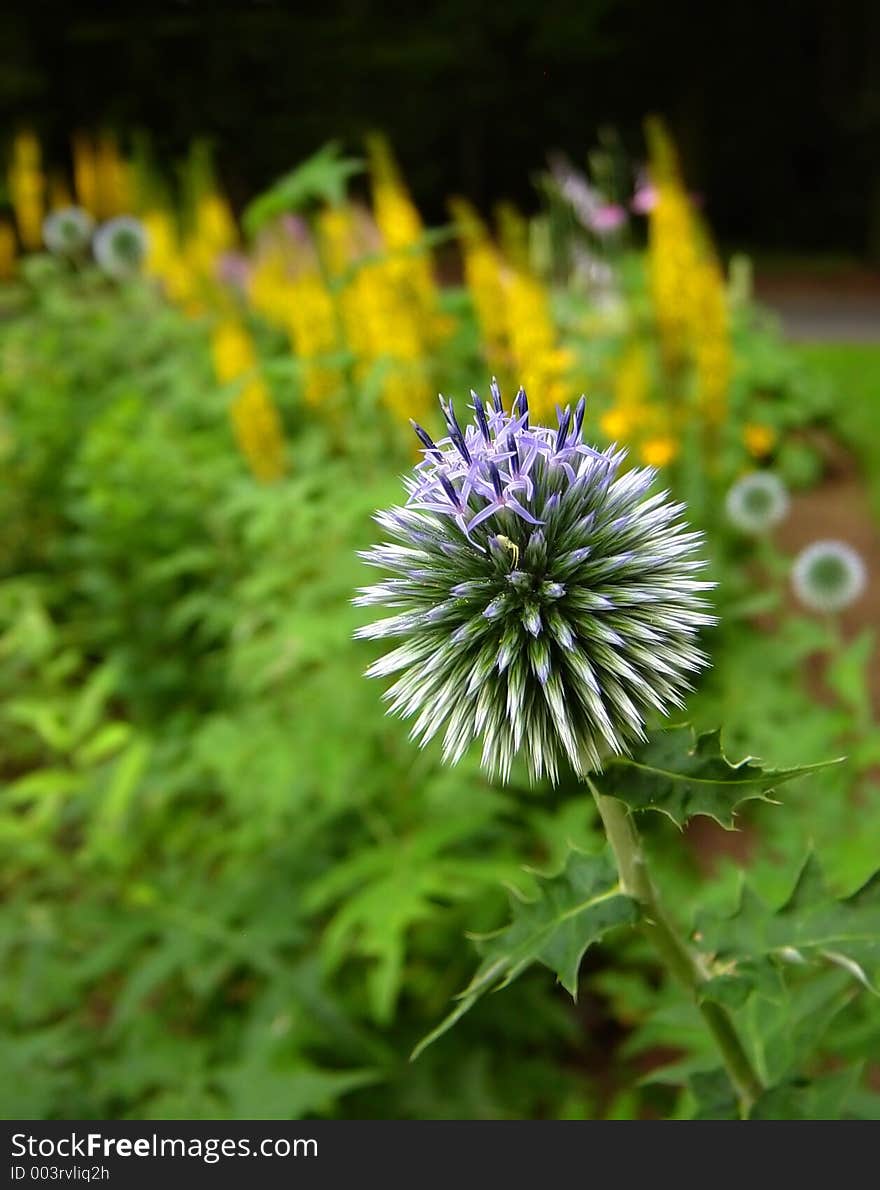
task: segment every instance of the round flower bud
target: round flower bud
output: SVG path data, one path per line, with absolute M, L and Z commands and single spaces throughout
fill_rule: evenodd
M 725 502 L 725 510 L 730 523 L 745 534 L 757 535 L 769 532 L 784 519 L 788 512 L 790 504 L 789 494 L 782 480 L 774 473 L 767 471 L 757 471 L 741 477 L 729 490 Z
M 699 579 L 701 537 L 681 523 L 682 505 L 669 502 L 667 492 L 651 492 L 653 469 L 621 470 L 626 453 L 612 446 L 603 452 L 582 442 L 584 403 L 558 414 L 557 428 L 531 425 L 526 394 L 521 388 L 508 414 L 494 381 L 488 405 L 472 392 L 474 423 L 461 426 L 451 402 L 441 401 L 449 435 L 437 442 L 413 423 L 425 456 L 406 481 L 407 503 L 376 515 L 389 540 L 360 555 L 389 576 L 361 590 L 356 604 L 392 608 L 395 614 L 358 630 L 357 636 L 397 643 L 366 671 L 369 676 L 397 675 L 386 694 L 391 712 L 414 720 L 411 735 L 423 744 L 443 730 L 445 758 L 457 762 L 474 738 L 482 738 L 482 764 L 491 775 L 507 780 L 515 757 L 522 753 L 533 776 L 556 778 L 565 761 L 580 775 L 600 769 L 606 756 L 623 753 L 644 736 L 646 716 L 682 706 L 682 696 L 707 659 L 694 642 L 700 628 L 713 622 L 702 593 L 715 584 Z
M 43 238 L 47 248 L 55 255 L 70 258 L 74 258 L 83 254 L 88 246 L 94 227 L 94 221 L 87 211 L 79 207 L 70 206 L 53 211 L 43 220 Z
M 825 540 L 811 543 L 796 557 L 792 570 L 792 586 L 799 600 L 811 610 L 828 613 L 840 611 L 856 601 L 865 589 L 867 577 L 865 565 L 860 555 L 845 542 Z
M 93 248 L 96 261 L 102 270 L 110 276 L 120 280 L 136 275 L 140 270 L 147 252 L 147 233 L 141 222 L 130 216 L 119 216 L 108 221 L 100 226 L 95 234 Z

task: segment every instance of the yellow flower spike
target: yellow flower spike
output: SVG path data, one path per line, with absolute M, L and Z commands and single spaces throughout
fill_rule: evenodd
M 255 477 L 262 482 L 273 482 L 283 475 L 285 468 L 284 436 L 280 415 L 264 382 L 257 372 L 257 357 L 251 338 L 244 327 L 234 319 L 227 319 L 216 325 L 212 338 L 212 356 L 215 373 L 220 385 L 244 379 L 244 384 L 230 405 L 230 417 L 236 443 Z
M 99 218 L 98 177 L 95 150 L 91 141 L 85 134 L 79 133 L 73 137 L 72 146 L 74 185 L 78 204 L 95 218 Z
M 219 192 L 213 191 L 203 195 L 198 202 L 196 212 L 196 235 L 199 240 L 208 246 L 214 257 L 225 251 L 235 248 L 238 242 L 238 232 L 231 210 L 225 198 Z
M 720 266 L 713 256 L 707 256 L 695 269 L 692 283 L 695 300 L 694 322 L 692 328 L 694 365 L 696 370 L 698 399 L 701 413 L 708 422 L 719 423 L 726 417 L 729 386 L 733 368 L 733 358 L 730 340 L 726 285 Z
M 14 277 L 16 266 L 16 239 L 14 230 L 8 221 L 0 219 L 0 280 L 7 281 Z
M 230 407 L 230 416 L 236 441 L 255 478 L 264 483 L 275 482 L 283 476 L 285 469 L 284 437 L 279 413 L 262 379 L 256 378 L 247 382 Z
M 212 357 L 216 377 L 221 384 L 226 384 L 254 370 L 256 366 L 256 356 L 251 339 L 244 327 L 236 320 L 227 320 L 218 324 L 213 333 L 212 342 Z
M 678 442 L 672 437 L 668 435 L 660 435 L 644 440 L 639 449 L 639 456 L 641 461 L 648 466 L 659 467 L 665 466 L 674 460 L 678 453 Z
M 127 162 L 121 157 L 115 138 L 108 133 L 100 137 L 94 157 L 97 195 L 98 217 L 104 219 L 131 212 L 134 199 L 131 172 Z
M 420 216 L 407 190 L 387 142 L 383 137 L 373 134 L 367 141 L 375 220 L 385 247 L 390 254 L 387 264 L 389 275 L 401 292 L 401 299 L 413 307 L 419 324 L 419 333 L 426 346 L 430 345 L 441 325 L 436 318 L 438 296 L 431 253 L 423 244 L 425 230 Z
M 772 452 L 777 440 L 777 434 L 773 428 L 761 423 L 747 423 L 743 429 L 743 441 L 749 453 L 754 457 L 758 459 L 764 458 Z
M 337 313 L 331 296 L 318 270 L 311 270 L 294 279 L 289 285 L 288 322 L 294 352 L 304 364 L 304 379 L 303 390 L 306 401 L 316 407 L 338 392 L 343 382 L 339 368 L 322 361 L 322 357 L 335 354 L 339 350 Z
M 651 177 L 656 190 L 656 200 L 649 216 L 649 277 L 664 366 L 674 374 L 686 361 L 694 312 L 694 299 L 692 282 L 698 259 L 696 224 L 689 197 L 682 180 L 674 146 L 661 121 L 651 119 L 645 124 L 649 148 Z
M 8 173 L 8 189 L 21 241 L 25 249 L 32 251 L 40 250 L 42 244 L 42 225 L 45 212 L 44 200 L 45 180 L 41 167 L 41 151 L 39 141 L 32 131 L 23 131 L 17 135 L 13 143 L 12 158 Z
M 74 205 L 70 189 L 65 178 L 59 172 L 55 172 L 50 176 L 49 187 L 49 208 L 53 211 Z
M 549 418 L 557 405 L 565 405 L 573 394 L 566 378 L 572 362 L 570 353 L 557 347 L 557 333 L 546 288 L 536 277 L 522 270 L 510 270 L 503 275 L 502 281 L 507 321 L 507 333 L 514 372 L 528 392 L 530 406 L 537 421 Z
M 465 199 L 453 198 L 449 204 L 450 212 L 457 228 L 463 257 L 465 283 L 475 310 L 482 337 L 483 352 L 488 364 L 496 371 L 500 368 L 508 352 L 508 326 L 505 308 L 505 296 L 502 281 L 503 264 L 500 253 L 491 241 L 487 230 L 472 206 Z

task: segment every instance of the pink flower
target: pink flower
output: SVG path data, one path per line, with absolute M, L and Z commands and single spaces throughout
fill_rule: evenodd
M 633 212 L 640 215 L 645 215 L 651 212 L 656 205 L 657 199 L 657 191 L 655 186 L 649 182 L 642 182 L 637 188 L 631 200 L 630 205 Z
M 626 221 L 627 217 L 625 209 L 617 203 L 606 203 L 600 205 L 593 211 L 590 222 L 591 229 L 598 235 L 605 235 L 617 231 Z
M 251 266 L 247 257 L 241 253 L 235 252 L 224 252 L 218 259 L 216 263 L 216 274 L 219 281 L 234 287 L 244 289 L 247 284 L 251 270 Z

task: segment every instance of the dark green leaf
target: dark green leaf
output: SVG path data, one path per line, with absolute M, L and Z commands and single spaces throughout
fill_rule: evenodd
M 736 973 L 747 979 L 757 968 L 756 961 L 769 958 L 794 964 L 802 964 L 812 959 L 819 959 L 837 965 L 867 987 L 877 990 L 871 976 L 880 964 L 880 873 L 876 874 L 858 890 L 844 899 L 834 899 L 827 889 L 819 862 L 811 855 L 802 868 L 792 893 L 779 909 L 770 908 L 748 885 L 744 885 L 736 912 L 726 918 L 705 914 L 698 921 L 697 930 L 701 945 L 715 952 L 722 959 L 731 958 Z
M 344 200 L 348 177 L 361 171 L 363 164 L 360 159 L 341 156 L 341 144 L 332 140 L 293 170 L 280 179 L 267 191 L 254 200 L 244 211 L 242 222 L 248 235 L 254 235 L 268 222 L 284 214 L 302 211 L 317 200 L 336 205 Z
M 548 967 L 572 996 L 576 996 L 578 971 L 584 952 L 607 932 L 615 927 L 634 923 L 638 917 L 637 903 L 621 892 L 617 870 L 609 852 L 593 856 L 571 848 L 561 873 L 538 881 L 536 894 L 530 899 L 512 899 L 512 921 L 508 926 L 478 942 L 483 960 L 469 985 L 459 996 L 457 1005 L 444 1021 L 421 1042 L 414 1052 L 414 1058 L 466 1013 L 483 994 L 507 986 L 536 962 Z
M 754 758 L 748 757 L 736 763 L 729 761 L 722 750 L 720 729 L 697 735 L 689 725 L 661 731 L 630 757 L 613 758 L 597 781 L 602 793 L 617 798 L 634 810 L 655 810 L 665 814 L 680 826 L 696 815 L 705 815 L 713 818 L 726 828 L 733 829 L 735 809 L 744 802 L 753 799 L 772 800 L 768 795 L 783 783 L 838 761 L 778 769 L 765 768 Z

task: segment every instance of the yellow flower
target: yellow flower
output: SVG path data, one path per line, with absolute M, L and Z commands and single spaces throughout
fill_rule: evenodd
M 634 427 L 634 420 L 631 413 L 621 408 L 612 408 L 603 414 L 600 419 L 600 427 L 603 434 L 612 441 L 622 441 L 628 438 Z
M 429 344 L 443 325 L 435 318 L 438 297 L 430 250 L 424 245 L 425 230 L 418 211 L 411 199 L 386 141 L 377 134 L 367 138 L 375 221 L 389 255 L 387 263 L 390 276 L 400 291 L 402 300 L 412 306 L 419 323 L 419 336 Z
M 309 405 L 318 406 L 338 392 L 342 382 L 338 367 L 326 363 L 321 357 L 331 356 L 339 351 L 337 316 L 331 295 L 317 270 L 310 270 L 289 283 L 287 299 L 288 323 L 294 352 L 304 363 L 304 394 Z
M 465 282 L 476 314 L 483 342 L 483 350 L 487 363 L 494 369 L 500 369 L 508 350 L 508 328 L 502 279 L 503 265 L 501 255 L 492 242 L 487 230 L 472 206 L 465 199 L 455 198 L 449 202 L 450 211 L 456 224 L 463 256 Z
M 80 133 L 74 136 L 72 143 L 74 182 L 78 204 L 96 218 L 99 216 L 98 176 L 95 151 L 91 139 Z
M 39 141 L 31 131 L 25 131 L 18 134 L 13 143 L 12 159 L 8 173 L 8 186 L 10 199 L 14 210 L 22 244 L 28 250 L 38 250 L 42 245 L 42 225 L 45 212 L 44 203 L 45 180 L 41 167 L 41 151 Z
M 729 333 L 726 287 L 721 269 L 714 257 L 706 257 L 695 269 L 692 282 L 696 305 L 692 330 L 693 340 L 693 356 L 697 382 L 697 390 L 700 412 L 707 421 L 717 423 L 723 421 L 727 411 L 728 392 L 733 367 L 732 350 Z
M 96 178 L 98 217 L 104 219 L 131 212 L 133 208 L 133 187 L 130 168 L 127 162 L 120 155 L 115 138 L 109 134 L 105 134 L 100 139 L 93 159 Z
M 262 380 L 257 377 L 246 384 L 241 392 L 234 400 L 230 408 L 230 415 L 236 441 L 254 476 L 262 482 L 269 483 L 280 479 L 285 469 L 283 430 L 278 412 Z
M 231 211 L 225 197 L 215 191 L 203 194 L 198 203 L 196 213 L 196 237 L 202 242 L 210 247 L 215 255 L 233 249 L 238 241 L 237 228 Z
M 743 430 L 743 440 L 749 453 L 756 458 L 763 458 L 771 452 L 777 441 L 777 435 L 774 429 L 764 424 L 758 423 L 747 423 Z
M 73 205 L 72 197 L 66 179 L 60 174 L 56 172 L 51 175 L 49 183 L 49 205 L 51 210 L 58 210 Z
M 676 456 L 678 452 L 678 443 L 669 435 L 660 435 L 643 441 L 639 449 L 639 456 L 642 462 L 649 466 L 660 467 L 668 465 Z
M 0 280 L 10 280 L 15 274 L 16 242 L 14 230 L 6 220 L 0 220 Z
M 212 340 L 212 356 L 216 377 L 221 384 L 226 384 L 253 370 L 256 365 L 256 357 L 252 342 L 246 330 L 236 320 L 225 320 L 215 328 Z
M 278 411 L 261 376 L 256 374 L 257 362 L 253 344 L 245 328 L 232 318 L 217 324 L 212 337 L 212 354 L 215 373 L 219 382 L 223 385 L 248 376 L 240 391 L 231 402 L 230 415 L 235 439 L 254 476 L 262 482 L 271 482 L 280 478 L 285 469 L 283 429 Z

